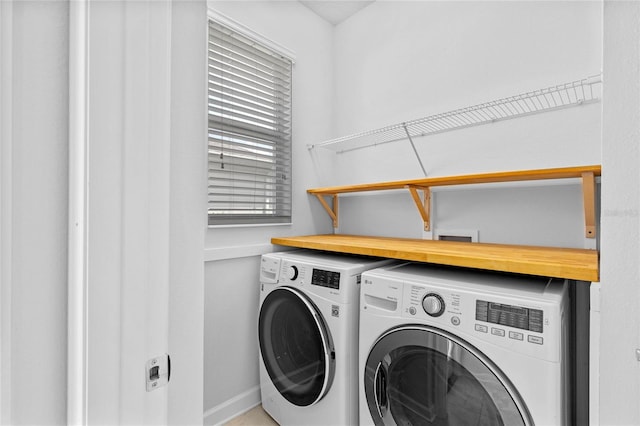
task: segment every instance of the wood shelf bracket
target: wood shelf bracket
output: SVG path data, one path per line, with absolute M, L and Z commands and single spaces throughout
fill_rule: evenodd
M 596 229 L 595 206 L 595 174 L 592 172 L 584 172 L 582 175 L 582 181 L 583 199 L 585 219 L 585 238 L 596 238 Z
M 431 197 L 431 191 L 429 187 L 407 186 L 416 205 L 424 223 L 424 231 L 431 231 L 430 217 Z M 419 191 L 423 191 L 423 197 L 420 197 Z
M 338 227 L 338 194 L 327 194 L 332 197 L 332 205 L 330 206 L 324 197 L 324 194 L 318 194 L 314 194 L 318 199 L 325 210 L 333 221 L 333 227 L 336 228 Z

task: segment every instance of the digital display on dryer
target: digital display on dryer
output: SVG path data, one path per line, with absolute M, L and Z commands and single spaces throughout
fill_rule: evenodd
M 481 300 L 476 300 L 476 320 L 481 321 L 542 333 L 543 331 L 543 311 L 534 309 L 504 304 L 490 302 Z
M 339 289 L 340 279 L 340 273 L 338 272 L 322 270 L 313 268 L 311 284 L 323 287 L 334 289 Z

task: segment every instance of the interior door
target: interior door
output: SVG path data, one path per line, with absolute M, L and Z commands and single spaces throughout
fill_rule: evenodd
M 259 318 L 259 341 L 262 360 L 273 383 L 282 396 L 294 405 L 301 406 L 310 406 L 321 400 L 328 391 L 333 381 L 335 365 L 335 353 L 330 333 L 318 309 L 309 298 L 300 291 L 289 287 L 280 287 L 269 293 L 262 303 Z
M 460 339 L 441 330 L 426 326 L 406 326 L 391 330 L 378 339 L 370 352 L 366 363 L 364 385 L 369 411 L 376 425 L 442 425 L 460 426 L 467 425 L 506 426 L 529 425 L 533 424 L 525 405 L 514 387 L 499 369 L 485 356 L 472 346 Z

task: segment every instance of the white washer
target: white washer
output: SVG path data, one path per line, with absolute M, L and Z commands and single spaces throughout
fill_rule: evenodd
M 261 283 L 258 332 L 260 351 L 259 363 L 261 396 L 264 409 L 281 425 L 333 425 L 358 424 L 358 387 L 357 382 L 359 297 L 360 279 L 363 271 L 388 264 L 391 260 L 326 254 L 322 252 L 296 251 L 262 255 L 260 275 Z
M 360 425 L 394 425 L 570 425 L 568 352 L 569 314 L 567 283 L 563 280 L 529 276 L 520 276 L 411 264 L 366 271 L 362 277 L 359 351 Z

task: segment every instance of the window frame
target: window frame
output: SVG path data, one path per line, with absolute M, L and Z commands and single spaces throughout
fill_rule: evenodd
M 210 22 L 212 21 L 238 34 L 243 38 L 255 43 L 273 52 L 274 56 L 279 56 L 290 62 L 289 85 L 293 86 L 293 72 L 295 61 L 295 55 L 290 50 L 210 8 L 207 14 L 207 140 L 207 181 L 208 195 L 207 206 L 208 228 L 269 226 L 291 225 L 293 213 L 293 179 L 292 175 L 293 149 L 293 131 L 291 123 L 289 131 L 285 156 L 288 163 L 288 182 L 285 195 L 281 197 L 288 201 L 288 215 L 279 215 L 276 210 L 275 214 L 253 215 L 239 213 L 224 215 L 211 212 L 210 201 L 211 191 L 209 187 L 213 181 L 210 170 L 212 154 L 210 152 L 211 134 L 209 124 L 210 113 L 209 96 L 210 87 L 209 82 L 209 54 Z M 291 86 L 288 103 L 289 113 L 288 119 L 292 121 L 293 91 Z M 274 141 L 274 150 L 278 144 Z M 274 160 L 273 165 L 279 160 Z

